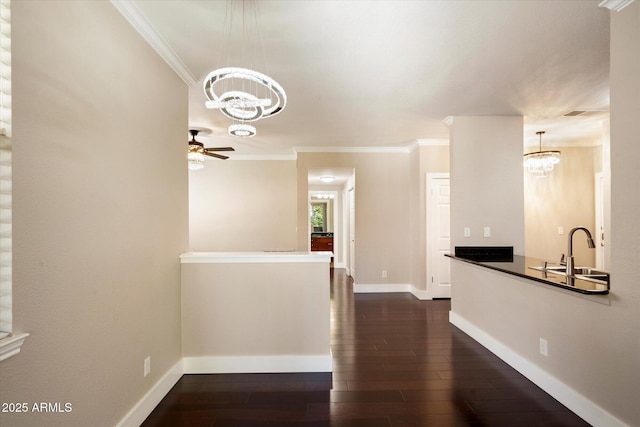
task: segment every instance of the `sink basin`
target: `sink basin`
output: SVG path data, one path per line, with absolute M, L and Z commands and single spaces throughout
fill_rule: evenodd
M 590 267 L 578 267 L 574 268 L 575 275 L 608 275 L 608 273 L 601 271 L 595 269 Z
M 574 278 L 585 280 L 601 283 L 609 283 L 609 273 L 589 267 L 574 267 Z M 531 266 L 528 268 L 544 272 L 566 276 L 566 266 L 560 266 L 554 265 L 545 267 L 539 266 Z

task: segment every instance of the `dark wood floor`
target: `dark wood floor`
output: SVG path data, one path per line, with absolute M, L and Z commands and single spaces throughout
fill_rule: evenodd
M 351 282 L 342 269 L 336 269 L 332 275 L 331 330 L 334 373 L 184 375 L 148 418 L 142 426 L 244 426 L 248 427 L 267 426 L 514 426 L 588 426 L 585 422 L 476 342 L 448 322 L 449 300 L 421 301 L 409 294 L 353 294 Z

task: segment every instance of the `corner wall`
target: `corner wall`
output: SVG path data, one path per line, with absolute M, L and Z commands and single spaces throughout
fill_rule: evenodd
M 15 426 L 113 426 L 181 360 L 180 321 L 180 266 L 178 256 L 187 249 L 188 234 L 186 145 L 187 115 L 187 87 L 109 2 L 13 1 L 12 6 L 13 57 L 14 235 L 14 331 L 31 333 L 19 354 L 0 364 L 0 402 L 45 402 L 71 404 L 70 413 L 0 413 L 0 424 Z M 143 377 L 143 360 L 151 356 L 151 374 Z
M 610 114 L 611 184 L 611 262 L 612 288 L 616 303 L 606 317 L 590 319 L 594 322 L 602 323 L 613 336 L 611 345 L 604 344 L 608 357 L 612 357 L 611 377 L 606 380 L 609 387 L 599 390 L 598 398 L 615 414 L 631 425 L 640 425 L 640 407 L 634 397 L 640 395 L 640 340 L 637 327 L 640 323 L 640 269 L 640 251 L 638 247 L 640 240 L 640 169 L 638 165 L 640 150 L 638 139 L 640 132 L 640 57 L 640 1 L 635 1 L 620 12 L 611 12 L 611 110 Z

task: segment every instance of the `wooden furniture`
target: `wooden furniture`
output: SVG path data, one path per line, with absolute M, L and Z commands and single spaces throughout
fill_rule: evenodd
M 329 251 L 333 252 L 333 237 L 317 236 L 312 235 L 311 240 L 311 251 Z

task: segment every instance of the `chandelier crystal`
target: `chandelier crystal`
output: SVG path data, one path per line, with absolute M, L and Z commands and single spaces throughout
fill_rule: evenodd
M 253 137 L 256 133 L 256 128 L 253 126 L 245 124 L 235 124 L 228 127 L 228 134 L 241 137 Z
M 541 141 L 544 131 L 539 131 L 535 133 L 539 136 L 539 151 L 530 153 L 524 154 L 523 164 L 529 172 L 535 175 L 539 178 L 545 178 L 546 174 L 552 171 L 555 165 L 560 162 L 560 151 L 551 150 L 542 151 Z
M 250 137 L 256 135 L 256 128 L 246 123 L 274 116 L 283 110 L 287 101 L 286 93 L 280 84 L 270 77 L 257 71 L 248 68 L 224 66 L 211 71 L 203 81 L 203 87 L 206 98 L 205 107 L 211 109 L 218 109 L 227 117 L 234 121 L 233 125 L 229 126 L 228 133 L 235 136 Z M 242 2 L 242 38 L 239 46 L 231 43 L 233 22 L 233 1 L 228 1 L 225 25 L 227 32 L 227 39 L 224 45 L 230 51 L 222 58 L 229 58 L 231 52 L 245 52 L 251 30 L 250 20 L 245 15 L 252 17 L 254 21 L 253 30 L 259 46 L 263 46 L 258 24 L 257 1 Z M 261 56 L 255 51 L 252 59 L 248 58 L 252 64 L 256 58 L 266 58 L 263 51 Z

